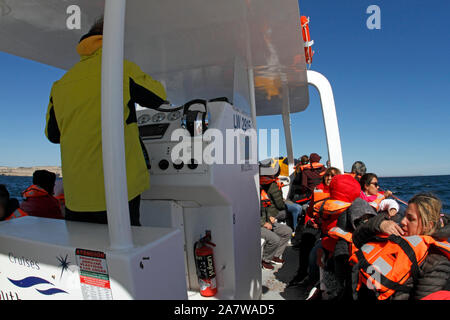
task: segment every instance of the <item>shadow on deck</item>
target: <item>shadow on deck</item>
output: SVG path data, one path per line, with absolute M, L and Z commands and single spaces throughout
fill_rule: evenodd
M 282 265 L 275 265 L 275 270 L 270 270 L 262 269 L 262 300 L 305 300 L 306 288 L 304 287 L 294 287 L 286 288 L 289 282 L 295 275 L 298 267 L 298 255 L 299 251 L 294 249 L 292 246 L 288 246 L 283 254 L 283 258 L 286 262 Z

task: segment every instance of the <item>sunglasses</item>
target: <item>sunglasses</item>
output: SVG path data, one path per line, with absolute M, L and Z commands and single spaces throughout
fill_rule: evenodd
M 374 183 L 369 183 L 375 186 L 376 187 L 378 187 L 380 185 L 376 182 L 372 182 Z

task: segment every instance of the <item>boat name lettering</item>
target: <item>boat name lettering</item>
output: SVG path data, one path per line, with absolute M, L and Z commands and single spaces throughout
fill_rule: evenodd
M 27 267 L 28 268 L 39 270 L 40 270 L 40 267 L 37 261 L 23 257 L 18 257 L 14 256 L 14 254 L 10 252 L 8 255 L 9 260 L 12 264 L 16 264 Z
M 244 131 L 252 127 L 252 123 L 250 119 L 245 118 L 238 114 L 234 114 L 233 117 L 233 123 L 234 129 L 241 129 Z

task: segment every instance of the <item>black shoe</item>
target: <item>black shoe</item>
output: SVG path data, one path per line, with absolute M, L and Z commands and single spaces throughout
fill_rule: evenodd
M 298 274 L 288 283 L 287 287 L 289 287 L 300 286 L 303 282 L 307 276 L 307 274 Z
M 291 248 L 296 249 L 294 250 L 299 250 L 300 248 L 300 241 L 296 239 L 292 239 L 291 242 Z

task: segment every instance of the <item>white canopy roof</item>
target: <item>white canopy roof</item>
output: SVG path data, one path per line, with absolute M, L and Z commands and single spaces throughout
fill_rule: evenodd
M 309 103 L 303 43 L 300 27 L 298 0 L 128 0 L 126 11 L 125 57 L 137 63 L 144 71 L 165 84 L 169 100 L 174 104 L 181 104 L 191 99 L 198 98 L 208 99 L 223 96 L 233 99 L 235 79 L 245 76 L 248 68 L 253 68 L 254 72 L 257 115 L 281 114 L 283 89 L 289 90 L 290 113 L 303 111 Z M 94 21 L 103 14 L 104 0 L 0 0 L 0 50 L 12 54 L 67 70 L 80 59 L 74 48 L 81 36 L 87 32 Z M 69 30 L 65 21 L 72 15 L 66 11 L 70 5 L 77 5 L 81 10 L 81 29 Z

